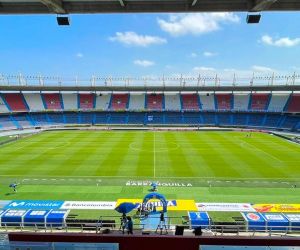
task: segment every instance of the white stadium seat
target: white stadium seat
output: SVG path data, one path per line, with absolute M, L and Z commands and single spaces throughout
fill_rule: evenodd
M 40 111 L 45 109 L 44 107 L 40 93 L 23 93 L 25 99 L 29 107 L 30 111 Z
M 181 110 L 181 108 L 180 95 L 178 94 L 165 94 L 165 110 L 169 111 L 173 111 L 173 110 L 177 111 Z
M 135 94 L 130 94 L 129 109 L 130 110 L 144 110 L 145 108 L 145 94 L 137 94 L 133 93 Z

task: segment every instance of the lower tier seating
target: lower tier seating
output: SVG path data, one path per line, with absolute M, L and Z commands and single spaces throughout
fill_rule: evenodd
M 107 112 L 70 112 L 25 113 L 0 115 L 0 130 L 22 129 L 25 128 L 47 126 L 63 126 L 69 124 L 84 124 L 88 125 L 101 124 L 129 124 L 150 125 L 154 124 L 169 125 L 198 126 L 222 126 L 239 127 L 262 128 L 282 129 L 287 130 L 300 131 L 300 115 L 285 114 L 281 113 L 247 112 L 197 112 L 193 111 L 179 112 L 172 111 L 164 112 Z

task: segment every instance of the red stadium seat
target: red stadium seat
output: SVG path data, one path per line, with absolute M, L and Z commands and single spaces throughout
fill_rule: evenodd
M 24 99 L 22 95 L 23 94 L 17 93 L 5 93 L 7 94 L 3 94 L 3 96 L 5 99 L 7 103 L 12 111 L 27 111 L 28 109 Z
M 163 95 L 161 94 L 151 94 L 147 95 L 147 109 L 152 110 L 162 110 L 163 108 Z
M 182 99 L 182 109 L 185 110 L 198 110 L 200 109 L 198 99 L 198 95 L 196 94 L 183 94 L 181 95 Z

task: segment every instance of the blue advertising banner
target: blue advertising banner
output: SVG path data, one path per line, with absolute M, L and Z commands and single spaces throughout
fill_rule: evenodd
M 288 219 L 283 216 L 282 214 L 276 213 L 263 213 L 262 215 L 265 219 L 267 222 L 267 229 L 270 230 L 275 231 L 280 230 L 278 231 L 286 230 L 289 225 L 289 223 Z
M 207 212 L 188 212 L 189 219 L 191 224 L 191 228 L 196 228 L 200 226 L 204 228 L 208 228 L 210 224 L 210 220 L 209 216 Z
M 245 220 L 246 220 L 248 228 L 248 230 L 263 231 L 267 230 L 266 229 L 266 221 L 263 216 L 259 213 L 253 212 L 249 212 L 251 213 L 241 213 Z
M 59 208 L 63 205 L 64 201 L 43 200 L 42 200 L 16 200 L 11 202 L 3 208 L 7 209 L 61 209 Z

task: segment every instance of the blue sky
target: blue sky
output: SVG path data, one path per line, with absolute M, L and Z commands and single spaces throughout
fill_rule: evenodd
M 270 74 L 274 71 L 278 74 L 289 74 L 300 71 L 300 17 L 299 13 L 263 13 L 260 25 L 249 25 L 245 23 L 246 13 L 156 14 L 116 14 L 94 15 L 71 15 L 71 27 L 58 27 L 54 15 L 0 16 L 0 73 L 9 74 L 22 73 L 26 75 L 37 74 L 48 75 L 88 77 L 92 75 L 103 76 L 128 76 L 195 75 L 213 75 L 217 72 L 222 75 L 232 75 L 234 71 L 239 75 L 251 75 L 252 71 L 262 74 Z

